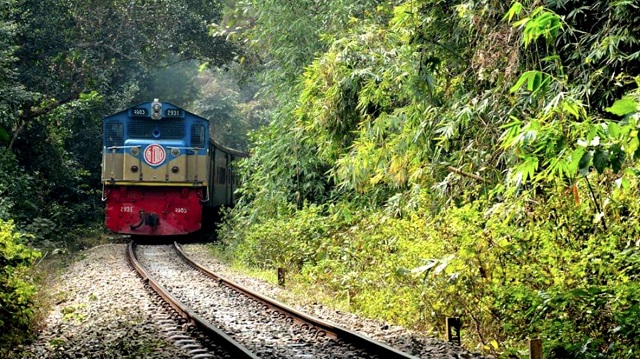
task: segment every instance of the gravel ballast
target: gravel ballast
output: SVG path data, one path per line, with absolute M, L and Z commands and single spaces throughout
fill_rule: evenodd
M 125 255 L 126 244 L 109 244 L 92 248 L 86 251 L 45 289 L 55 300 L 33 344 L 15 348 L 10 358 L 192 358 L 186 351 L 169 338 L 179 330 L 186 336 L 191 335 L 176 322 L 176 327 L 169 336 L 166 329 L 168 314 L 161 309 L 155 296 L 149 293 L 138 276 L 128 265 Z M 310 302 L 308 298 L 297 298 L 287 290 L 265 281 L 253 278 L 227 267 L 212 256 L 207 245 L 191 244 L 182 246 L 186 253 L 208 268 L 268 297 L 275 298 L 311 315 L 325 319 L 422 358 L 481 358 L 480 354 L 475 354 L 454 345 L 403 328 L 372 320 L 362 319 L 350 313 L 336 311 L 317 303 Z
M 334 310 L 313 301 L 312 296 L 297 297 L 286 290 L 274 284 L 248 276 L 231 269 L 210 255 L 210 246 L 202 244 L 182 245 L 184 252 L 197 262 L 211 270 L 245 287 L 271 298 L 279 300 L 301 311 L 321 319 L 329 321 L 351 330 L 355 330 L 368 337 L 421 358 L 483 358 L 480 354 L 470 352 L 460 347 L 436 338 L 430 337 L 420 333 L 379 321 L 361 318 L 353 314 Z
M 315 328 L 304 328 L 289 320 L 281 313 L 266 309 L 264 305 L 240 293 L 234 289 L 225 286 L 193 269 L 179 257 L 172 246 L 148 245 L 136 247 L 137 258 L 149 275 L 172 293 L 173 296 L 200 316 L 222 330 L 260 358 L 269 359 L 289 358 L 324 359 L 383 359 L 377 353 L 360 350 L 346 343 L 341 343 L 316 332 Z
M 159 308 L 153 296 L 146 290 L 137 274 L 129 267 L 125 257 L 126 246 L 122 244 L 109 244 L 92 248 L 82 253 L 74 263 L 46 289 L 55 301 L 34 343 L 14 350 L 11 358 L 192 358 L 186 352 L 177 346 L 166 336 L 158 322 L 158 315 L 166 317 L 166 313 L 158 313 Z

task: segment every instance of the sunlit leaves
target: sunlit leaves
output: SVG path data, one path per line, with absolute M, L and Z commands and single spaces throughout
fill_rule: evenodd
M 512 5 L 505 15 L 503 19 L 504 21 L 505 19 L 509 22 L 511 22 L 514 17 L 519 17 L 521 12 L 522 12 L 523 7 L 522 3 L 518 2 L 519 1 L 514 1 Z
M 566 179 L 572 180 L 580 176 L 588 176 L 593 170 L 601 174 L 608 170 L 618 173 L 624 168 L 626 160 L 637 155 L 639 145 L 637 121 L 630 117 L 628 121 L 618 122 L 602 119 L 597 123 L 591 123 L 584 105 L 565 94 L 558 102 L 545 107 L 538 118 L 525 121 L 513 118 L 511 122 L 503 127 L 502 145 L 506 149 L 514 150 L 521 159 L 519 164 L 512 169 L 512 182 L 518 186 L 527 181 L 535 182 L 542 186 L 554 183 L 560 183 Z M 618 102 L 615 110 L 636 111 L 634 106 L 625 107 Z M 533 166 L 532 156 L 538 157 L 542 166 Z
M 26 271 L 30 269 L 34 262 L 41 254 L 25 245 L 24 241 L 28 236 L 17 231 L 13 222 L 0 219 L 0 306 L 2 310 L 0 314 L 0 339 L 5 343 L 11 343 L 14 331 L 26 331 L 31 326 L 34 313 L 34 296 L 36 292 L 36 288 L 28 277 Z
M 607 111 L 615 115 L 620 116 L 625 116 L 639 111 L 638 102 L 631 98 L 625 96 L 625 98 L 618 100 L 610 107 L 606 108 Z
M 359 17 L 346 32 L 323 35 L 326 47 L 310 58 L 296 89 L 296 96 L 287 98 L 291 116 L 276 117 L 283 122 L 263 133 L 256 151 L 262 157 L 248 185 L 258 212 L 282 216 L 280 221 L 265 216 L 259 221 L 244 221 L 226 235 L 247 238 L 245 251 L 260 259 L 252 263 L 266 263 L 271 256 L 303 269 L 305 277 L 348 293 L 350 303 L 375 313 L 430 322 L 452 313 L 471 314 L 484 335 L 485 351 L 518 347 L 532 331 L 555 339 L 554 345 L 570 347 L 579 341 L 585 355 L 603 348 L 589 336 L 617 335 L 623 325 L 602 325 L 603 306 L 618 305 L 612 293 L 635 289 L 623 285 L 608 293 L 609 284 L 629 282 L 618 266 L 608 266 L 629 237 L 637 236 L 637 206 L 639 135 L 637 108 L 613 100 L 638 98 L 632 79 L 637 69 L 631 57 L 620 57 L 621 45 L 635 46 L 632 41 L 608 39 L 607 29 L 630 28 L 634 19 L 625 2 L 594 2 L 590 5 L 561 1 L 520 1 L 510 6 L 498 1 L 472 1 L 454 2 L 418 0 L 397 5 L 387 23 Z M 329 197 L 315 197 L 326 206 L 321 214 L 313 205 L 292 211 L 292 190 L 311 186 L 319 168 L 330 178 Z M 299 236 L 274 241 L 273 233 L 298 233 L 296 227 L 306 228 Z M 314 215 L 336 224 L 333 232 L 327 233 Z M 390 242 L 406 244 L 389 252 L 378 252 Z M 589 320 L 575 322 L 574 313 L 582 313 Z M 416 298 L 413 306 L 397 305 L 409 298 Z M 405 307 L 417 308 L 415 315 L 407 314 Z M 298 186 L 297 174 L 307 173 Z M 400 262 L 403 255 L 412 257 L 410 262 Z
M 529 15 L 513 23 L 513 27 L 523 27 L 523 41 L 525 48 L 534 42 L 540 37 L 544 37 L 547 42 L 553 42 L 563 27 L 561 19 L 558 15 L 548 9 L 541 6 L 534 9 Z M 523 8 L 521 3 L 515 2 L 505 16 L 505 17 L 510 23 L 514 16 L 519 16 Z
M 598 33 L 598 45 L 591 45 L 592 53 L 573 52 L 569 54 L 566 50 L 572 50 L 567 47 L 558 52 L 558 41 L 574 41 L 566 35 L 576 33 L 571 26 L 584 26 L 575 22 L 578 14 L 587 14 L 603 10 L 606 5 L 576 9 L 568 15 L 560 15 L 549 8 L 539 6 L 528 9 L 525 2 L 514 2 L 503 19 L 521 29 L 524 48 L 528 49 L 535 43 L 538 47 L 528 55 L 538 60 L 531 63 L 535 67 L 524 72 L 509 90 L 530 106 L 531 115 L 526 115 L 520 124 L 512 123 L 503 134 L 503 146 L 515 150 L 522 164 L 517 165 L 516 178 L 530 179 L 530 167 L 525 164 L 531 155 L 538 157 L 541 163 L 532 180 L 543 186 L 568 180 L 572 181 L 578 176 L 586 176 L 592 173 L 604 174 L 608 171 L 620 173 L 628 160 L 638 152 L 637 120 L 633 115 L 638 111 L 637 102 L 632 95 L 625 96 L 606 108 L 608 112 L 626 119 L 620 123 L 602 118 L 584 103 L 595 101 L 584 92 L 594 79 L 580 83 L 567 78 L 563 62 L 572 63 L 577 59 L 583 59 L 581 66 L 591 66 L 592 59 L 603 58 L 597 53 L 605 47 L 612 57 L 608 63 L 620 60 L 619 46 L 624 43 L 628 46 L 636 42 L 630 37 L 621 35 L 616 26 L 616 34 Z M 620 10 L 629 4 L 620 4 L 614 17 L 622 19 L 627 15 Z M 619 74 L 616 80 L 629 82 L 629 75 Z M 603 70 L 590 69 L 595 77 L 600 75 Z M 581 37 L 578 42 L 585 40 L 594 41 L 596 37 Z M 555 7 L 555 11 L 565 12 L 564 7 Z M 565 16 L 574 22 L 565 22 Z M 543 47 L 547 51 L 537 54 Z
M 524 184 L 529 180 L 534 180 L 534 176 L 537 170 L 538 170 L 539 162 L 538 158 L 534 156 L 526 156 L 521 163 L 514 167 L 513 172 L 512 180 L 517 188 L 518 187 Z
M 534 93 L 539 91 L 543 91 L 549 84 L 551 80 L 550 76 L 540 71 L 530 70 L 532 71 L 527 71 L 522 74 L 514 86 L 510 90 L 511 94 L 517 91 L 526 83 L 526 87 L 527 91 Z

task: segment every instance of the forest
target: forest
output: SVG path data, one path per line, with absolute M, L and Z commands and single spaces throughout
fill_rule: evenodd
M 74 249 L 73 238 L 102 231 L 103 210 L 100 200 L 100 120 L 106 115 L 156 96 L 211 119 L 214 137 L 226 145 L 249 150 L 252 156 L 243 162 L 239 204 L 228 210 L 218 234 L 222 255 L 238 265 L 261 269 L 282 268 L 311 289 L 332 293 L 337 307 L 441 336 L 446 316 L 462 318 L 464 346 L 503 357 L 526 357 L 526 338 L 543 338 L 546 358 L 634 358 L 640 356 L 640 200 L 640 3 L 635 0 L 527 0 L 506 2 L 495 0 L 198 0 L 66 1 L 0 0 L 0 274 L 0 340 L 10 344 L 23 339 L 15 333 L 34 328 L 37 284 L 32 281 L 31 268 L 49 252 Z

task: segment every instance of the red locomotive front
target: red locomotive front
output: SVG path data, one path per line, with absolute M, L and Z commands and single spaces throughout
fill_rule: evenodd
M 117 233 L 139 235 L 155 235 L 159 236 L 189 234 L 201 229 L 202 207 L 202 189 L 198 188 L 162 187 L 144 187 L 120 186 L 110 188 L 106 194 L 106 227 L 110 230 Z

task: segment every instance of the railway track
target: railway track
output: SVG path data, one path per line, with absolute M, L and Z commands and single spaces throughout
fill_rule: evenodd
M 132 241 L 128 248 L 129 259 L 144 281 L 178 313 L 188 325 L 192 325 L 211 338 L 216 344 L 225 348 L 233 358 L 395 358 L 417 358 L 410 355 L 346 329 L 310 316 L 246 288 L 205 268 L 188 257 L 177 243 L 172 246 L 138 246 Z
M 155 278 L 149 276 L 148 272 L 139 261 L 135 251 L 136 243 L 132 240 L 128 246 L 127 255 L 128 259 L 132 266 L 146 284 L 159 296 L 179 315 L 186 321 L 186 324 L 198 329 L 205 335 L 210 338 L 235 358 L 244 359 L 255 359 L 259 358 L 246 348 L 234 340 L 225 333 L 214 326 L 204 318 L 203 318 L 190 308 L 185 305 L 177 298 Z M 220 357 L 224 357 L 228 355 L 222 354 L 221 353 Z

